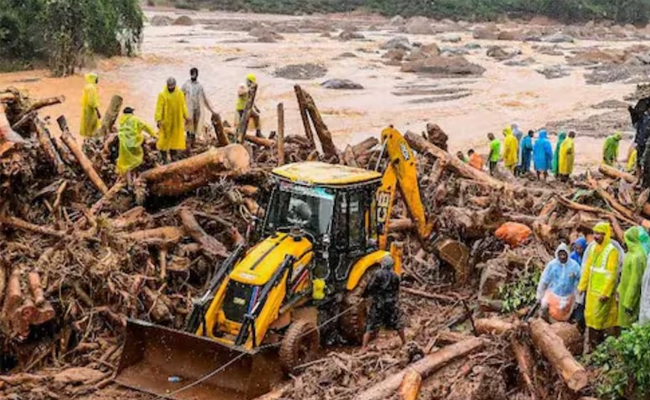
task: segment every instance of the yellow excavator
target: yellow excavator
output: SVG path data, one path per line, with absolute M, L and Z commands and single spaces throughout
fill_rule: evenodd
M 396 191 L 399 188 L 420 237 L 425 240 L 431 235 L 432 225 L 427 223 L 418 185 L 416 161 L 410 146 L 396 129 L 383 129 L 381 160 L 386 153 L 388 161 L 383 174 L 376 171 L 315 162 L 301 162 L 273 169 L 275 183 L 260 231 L 265 238 L 247 250 L 241 245 L 221 265 L 204 296 L 195 303 L 184 332 L 133 320 L 128 320 L 125 344 L 115 380 L 122 385 L 164 397 L 185 400 L 210 400 L 251 399 L 268 391 L 297 367 L 314 360 L 319 355 L 320 329 L 333 329 L 350 342 L 359 344 L 365 328 L 366 308 L 362 303 L 362 294 L 373 272 L 382 258 L 389 255 L 394 258 L 396 272 L 401 273 L 401 247 L 396 243 L 388 244 L 388 223 Z

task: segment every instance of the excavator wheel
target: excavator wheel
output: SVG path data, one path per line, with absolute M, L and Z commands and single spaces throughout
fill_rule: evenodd
M 379 266 L 371 266 L 364 274 L 356 287 L 345 295 L 342 305 L 342 311 L 349 310 L 342 315 L 339 320 L 341 335 L 351 344 L 358 345 L 362 343 L 363 336 L 365 332 L 367 315 L 368 310 L 367 303 L 362 296 L 365 289 L 378 267 Z M 350 307 L 354 308 L 348 310 Z
M 318 355 L 320 340 L 319 332 L 315 324 L 309 321 L 303 320 L 297 320 L 292 323 L 287 330 L 284 336 L 280 347 L 279 354 L 280 364 L 283 371 L 287 375 L 293 372 L 294 368 L 305 363 L 315 360 Z

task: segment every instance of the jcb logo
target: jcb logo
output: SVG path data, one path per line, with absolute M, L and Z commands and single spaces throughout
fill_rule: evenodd
M 379 223 L 383 223 L 387 221 L 388 214 L 388 210 L 390 203 L 390 193 L 385 191 L 379 191 L 377 195 L 377 218 Z
M 404 142 L 401 142 L 400 145 L 400 149 L 401 151 L 405 161 L 408 161 L 410 158 L 409 150 Z

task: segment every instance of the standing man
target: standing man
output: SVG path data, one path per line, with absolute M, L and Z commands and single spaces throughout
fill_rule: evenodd
M 372 301 L 368 315 L 366 327 L 366 331 L 363 337 L 363 348 L 367 348 L 368 344 L 375 338 L 380 328 L 383 327 L 397 331 L 403 346 L 406 342 L 401 313 L 398 301 L 399 294 L 400 280 L 399 276 L 393 271 L 395 264 L 392 256 L 385 256 L 381 261 L 380 268 L 370 280 L 363 294 L 364 298 L 372 297 Z
M 155 118 L 159 132 L 159 139 L 157 143 L 157 148 L 161 151 L 165 152 L 165 162 L 168 163 L 172 161 L 173 152 L 186 150 L 186 142 L 184 126 L 188 121 L 188 112 L 184 94 L 176 85 L 176 80 L 173 78 L 168 78 L 166 86 L 158 97 Z
M 589 330 L 589 338 L 592 345 L 597 345 L 604 339 L 606 330 L 611 330 L 617 326 L 618 319 L 617 312 L 617 303 L 614 294 L 618 274 L 619 260 L 619 250 L 611 243 L 611 224 L 602 222 L 596 225 L 593 229 L 595 244 L 589 248 L 585 255 L 586 259 L 578 289 L 579 293 L 586 293 L 585 314 L 585 322 Z
M 143 163 L 144 154 L 142 146 L 144 141 L 142 131 L 146 132 L 153 137 L 157 137 L 155 131 L 146 123 L 134 115 L 134 109 L 130 107 L 126 107 L 123 111 L 123 115 L 120 120 L 118 133 L 119 143 L 119 153 L 116 165 L 117 172 L 121 175 L 125 175 L 129 186 L 133 185 L 133 171 Z
M 576 289 L 580 279 L 581 267 L 577 262 L 569 257 L 569 248 L 566 244 L 562 243 L 555 251 L 556 258 L 547 264 L 540 279 L 537 290 L 537 300 L 541 305 L 541 311 L 543 315 L 547 314 L 556 321 L 568 321 L 571 316 L 575 299 Z
M 493 175 L 496 170 L 498 162 L 499 162 L 501 145 L 499 141 L 495 137 L 493 133 L 488 133 L 488 139 L 490 140 L 488 160 L 489 162 L 489 169 L 490 175 Z
M 216 114 L 206 95 L 202 84 L 198 82 L 198 78 L 199 72 L 197 68 L 191 68 L 190 73 L 190 80 L 186 81 L 182 88 L 182 91 L 185 97 L 189 118 L 189 122 L 186 126 L 189 152 L 191 154 L 197 134 L 201 128 L 201 121 L 202 107 L 205 106 L 212 114 Z
M 622 138 L 622 134 L 619 132 L 615 132 L 614 134 L 607 137 L 604 144 L 603 151 L 603 163 L 609 166 L 614 166 L 618 159 L 619 151 L 619 143 Z
M 574 145 L 575 132 L 571 131 L 567 139 L 563 140 L 561 144 L 558 149 L 559 156 L 558 157 L 558 175 L 559 179 L 563 182 L 567 182 L 569 178 L 572 173 L 574 164 L 575 156 L 575 143 Z
M 98 75 L 95 73 L 87 73 L 85 76 L 85 84 L 82 95 L 82 116 L 80 134 L 83 138 L 90 138 L 94 136 L 100 125 L 101 114 L 99 110 L 100 105 L 97 86 L 99 81 Z
M 520 129 L 518 123 L 511 124 L 511 129 L 516 139 L 518 144 L 517 153 L 517 164 L 515 168 L 515 176 L 520 176 L 521 175 L 522 153 L 522 143 L 524 135 Z
M 618 291 L 619 304 L 618 317 L 618 325 L 622 328 L 629 328 L 638 320 L 639 316 L 640 303 L 642 283 L 647 261 L 646 255 L 642 245 L 639 233 L 639 227 L 632 227 L 626 231 L 624 236 L 627 248 L 627 252 L 624 259 Z
M 546 130 L 542 129 L 539 133 L 539 138 L 535 142 L 533 146 L 533 154 L 534 164 L 538 180 L 542 177 L 545 182 L 548 175 L 548 170 L 552 168 L 553 152 L 550 141 L 548 139 Z
M 533 152 L 533 145 L 534 131 L 529 129 L 528 135 L 521 140 L 520 147 L 521 158 L 520 167 L 520 175 L 525 175 L 529 173 L 531 165 Z
M 503 130 L 504 140 L 504 151 L 503 155 L 505 167 L 512 172 L 514 172 L 518 159 L 518 142 L 514 135 L 510 127 Z
M 257 83 L 255 75 L 251 73 L 246 76 L 246 85 L 241 85 L 238 89 L 238 98 L 237 102 L 236 107 L 239 123 L 243 123 L 242 119 L 249 95 L 249 90 L 252 85 Z M 250 117 L 253 121 L 254 126 L 256 130 L 256 137 L 262 137 L 261 129 L 260 116 L 260 110 L 253 104 L 251 111 Z

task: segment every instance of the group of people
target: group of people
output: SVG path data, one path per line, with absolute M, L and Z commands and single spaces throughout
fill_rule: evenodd
M 142 164 L 144 155 L 143 147 L 144 139 L 143 132 L 156 139 L 157 149 L 164 153 L 164 160 L 167 164 L 183 153 L 190 154 L 194 141 L 202 126 L 202 108 L 214 114 L 215 110 L 210 102 L 202 85 L 198 80 L 199 72 L 197 68 L 191 68 L 190 77 L 180 89 L 175 78 L 169 77 L 165 86 L 158 96 L 154 119 L 156 124 L 157 130 L 135 115 L 135 110 L 131 107 L 124 107 L 118 126 L 119 152 L 116 165 L 117 173 L 125 176 L 128 182 L 132 182 L 133 172 Z M 82 95 L 82 117 L 80 131 L 81 137 L 92 138 L 96 136 L 100 125 L 101 117 L 98 90 L 99 78 L 97 74 L 91 73 L 85 75 L 85 84 Z M 255 75 L 247 74 L 245 83 L 238 88 L 236 107 L 238 117 L 242 118 L 249 96 L 249 87 L 257 82 Z M 250 113 L 257 136 L 261 136 L 260 115 L 259 109 L 253 105 Z
M 573 171 L 575 156 L 575 132 L 559 132 L 558 140 L 554 151 L 545 129 L 541 129 L 537 132 L 529 130 L 527 136 L 519 128 L 517 124 L 513 124 L 503 130 L 503 141 L 499 140 L 493 133 L 488 133 L 489 145 L 487 163 L 491 176 L 496 172 L 498 164 L 503 161 L 505 168 L 517 176 L 524 176 L 531 172 L 533 166 L 538 179 L 546 180 L 550 172 L 563 182 L 568 180 Z M 468 159 L 460 150 L 457 154 L 458 158 L 475 168 L 480 170 L 484 168 L 485 160 L 472 149 L 468 153 Z
M 573 251 L 565 243 L 557 247 L 554 260 L 547 264 L 539 281 L 537 292 L 537 298 L 543 316 L 558 321 L 575 321 L 583 328 L 588 328 L 590 342 L 595 345 L 602 341 L 606 335 L 617 335 L 620 328 L 629 328 L 635 323 L 646 324 L 650 323 L 650 268 L 648 264 L 650 249 L 650 237 L 644 227 L 636 226 L 629 229 L 624 233 L 625 248 L 612 238 L 612 228 L 609 223 L 602 222 L 593 227 L 593 239 L 590 243 L 585 236 L 573 241 Z

